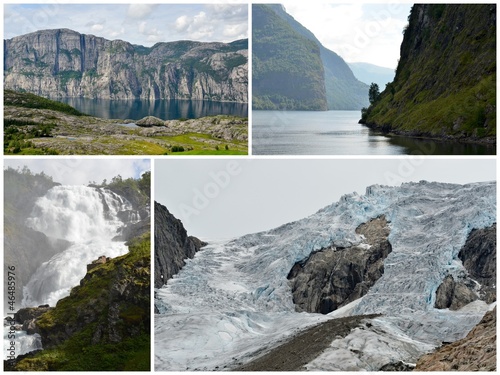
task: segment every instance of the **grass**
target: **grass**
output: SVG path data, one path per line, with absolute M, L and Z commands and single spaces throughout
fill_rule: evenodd
M 15 106 L 29 108 L 46 109 L 53 110 L 71 115 L 80 116 L 86 116 L 85 114 L 66 104 L 51 100 L 29 93 L 22 93 L 11 90 L 4 90 L 4 106 Z

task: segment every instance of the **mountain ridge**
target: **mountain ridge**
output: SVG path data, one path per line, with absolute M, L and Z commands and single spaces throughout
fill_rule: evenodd
M 68 29 L 47 29 L 4 40 L 4 75 L 5 87 L 16 90 L 23 90 L 51 98 L 64 97 L 79 97 L 117 99 L 186 99 L 247 102 L 248 70 L 247 55 L 247 42 L 243 39 L 231 43 L 186 41 L 160 42 L 150 47 L 135 45 L 122 40 L 110 40 L 90 34 L 84 34 Z

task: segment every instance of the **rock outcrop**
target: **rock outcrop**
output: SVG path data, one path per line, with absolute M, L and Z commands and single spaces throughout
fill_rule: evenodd
M 483 229 L 475 229 L 470 233 L 464 246 L 460 251 L 458 256 L 461 260 L 470 277 L 482 286 L 479 292 L 482 299 L 489 303 L 496 301 L 496 223 L 490 227 Z
M 384 260 L 391 251 L 391 245 L 387 239 L 390 230 L 384 215 L 361 225 L 356 229 L 356 233 L 363 235 L 366 242 L 356 246 L 345 248 L 332 246 L 326 249 L 322 249 L 313 253 L 306 259 L 294 265 L 288 276 L 292 288 L 293 298 L 297 311 L 317 312 L 326 314 L 339 308 L 365 295 L 369 289 L 382 275 L 384 271 Z
M 166 207 L 155 201 L 155 265 L 154 284 L 155 288 L 159 288 L 165 284 L 174 275 L 183 267 L 187 258 L 192 258 L 199 249 L 207 244 L 194 237 L 188 235 L 180 220 L 176 219 L 168 210 Z
M 394 79 L 367 110 L 363 112 L 361 122 L 377 130 L 410 136 L 418 136 L 467 141 L 496 142 L 496 4 L 415 4 L 412 8 L 401 46 L 400 58 Z
M 451 273 L 447 275 L 436 291 L 436 298 L 434 307 L 441 309 L 448 308 L 452 310 L 457 310 L 471 302 L 480 299 L 489 304 L 496 301 L 496 224 L 480 230 L 475 229 L 471 231 L 464 245 L 457 256 L 462 262 L 467 273 L 466 275 L 460 274 L 456 280 Z
M 453 343 L 444 345 L 432 353 L 424 356 L 419 359 L 416 365 L 415 371 L 496 371 L 496 306 L 495 309 L 487 313 L 476 327 L 464 338 Z
M 18 91 L 23 90 L 39 95 L 52 98 L 65 97 L 78 97 L 112 99 L 182 99 L 247 102 L 248 72 L 248 51 L 247 40 L 240 40 L 230 43 L 205 43 L 190 41 L 158 43 L 151 47 L 138 46 L 119 40 L 112 41 L 92 35 L 86 35 L 67 29 L 44 30 L 4 40 L 4 87 Z

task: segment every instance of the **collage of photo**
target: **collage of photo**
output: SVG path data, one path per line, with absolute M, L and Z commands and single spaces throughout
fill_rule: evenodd
M 4 371 L 172 372 L 223 371 L 496 371 L 496 223 L 497 219 L 496 4 L 286 2 L 278 4 L 244 2 L 168 3 L 50 3 L 39 2 L 3 4 L 3 259 Z

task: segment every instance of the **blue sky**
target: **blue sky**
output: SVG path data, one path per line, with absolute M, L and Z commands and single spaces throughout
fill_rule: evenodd
M 119 39 L 135 44 L 150 46 L 157 42 L 164 42 L 182 40 L 187 40 L 228 42 L 248 37 L 248 4 L 128 4 L 10 4 L 4 5 L 4 38 L 8 39 L 20 35 L 43 29 L 68 28 L 82 33 L 96 35 L 110 40 Z
M 357 2 L 346 4 L 307 1 L 303 2 L 292 1 L 283 3 L 287 11 L 291 15 L 304 26 L 314 33 L 324 46 L 339 54 L 347 62 L 365 62 L 389 68 L 395 69 L 400 55 L 400 47 L 403 37 L 402 32 L 407 22 L 412 3 L 395 2 L 382 4 L 364 4 Z
M 19 159 L 8 159 L 4 160 L 4 167 L 11 167 L 15 169 L 19 167 L 27 166 L 33 173 L 38 173 L 43 172 L 52 177 L 54 181 L 66 185 L 87 185 L 91 180 L 100 183 L 105 179 L 109 182 L 111 179 L 119 174 L 123 178 L 139 178 L 142 173 L 151 169 L 151 164 L 149 159 L 89 159 L 78 157 L 68 158 L 34 159 L 29 158 Z

